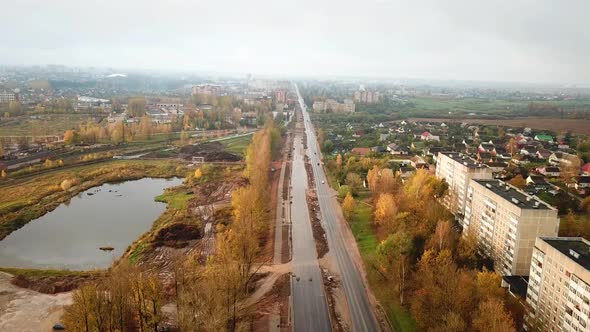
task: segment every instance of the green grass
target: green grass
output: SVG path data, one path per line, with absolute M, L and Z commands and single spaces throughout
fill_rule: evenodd
M 62 276 L 83 275 L 87 275 L 95 272 L 83 271 L 57 270 L 47 269 L 49 270 L 37 269 L 14 268 L 0 267 L 0 271 L 16 276 L 23 276 L 32 278 L 39 277 L 55 277 Z
M 141 256 L 146 246 L 146 243 L 141 241 L 129 255 L 128 258 L 131 263 L 135 264 L 137 261 Z
M 194 195 L 182 192 L 176 192 L 168 191 L 162 195 L 156 196 L 155 200 L 159 202 L 163 202 L 168 203 L 169 207 L 179 210 L 186 210 L 188 202 Z
M 218 141 L 221 143 L 226 147 L 226 151 L 237 154 L 242 155 L 244 155 L 246 150 L 252 139 L 252 135 L 248 135 L 246 136 L 238 137 Z
M 356 240 L 362 256 L 367 256 L 375 252 L 377 245 L 377 239 L 371 227 L 372 211 L 371 207 L 361 202 L 358 202 L 355 208 L 353 220 L 350 224 L 351 228 Z

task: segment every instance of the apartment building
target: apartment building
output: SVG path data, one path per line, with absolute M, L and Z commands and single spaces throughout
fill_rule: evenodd
M 440 179 L 445 179 L 449 186 L 448 195 L 446 195 L 442 202 L 449 210 L 461 219 L 464 214 L 466 193 L 471 179 L 492 179 L 492 171 L 489 167 L 474 160 L 458 152 L 439 152 L 437 156 L 436 177 Z
M 18 101 L 18 94 L 10 91 L 7 91 L 3 90 L 5 91 L 0 91 L 0 103 L 8 103 L 14 101 Z
M 323 112 L 342 113 L 353 113 L 355 110 L 355 105 L 353 101 L 349 99 L 346 99 L 341 103 L 333 99 L 328 99 L 325 101 L 315 101 L 312 107 L 314 112 L 325 113 Z
M 502 275 L 529 275 L 532 254 L 536 238 L 542 236 L 557 236 L 559 225 L 558 210 L 533 196 L 529 195 L 502 181 L 496 180 L 488 180 L 472 179 L 467 190 L 466 200 L 465 215 L 463 222 L 463 232 L 473 234 L 477 240 L 481 255 L 493 260 L 495 270 Z
M 590 242 L 582 238 L 562 237 L 538 237 L 533 251 L 526 300 L 530 308 L 526 320 L 527 324 L 531 325 L 540 323 L 544 331 L 590 331 Z

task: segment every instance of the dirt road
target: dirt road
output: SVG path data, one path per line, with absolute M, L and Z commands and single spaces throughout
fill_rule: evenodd
M 0 272 L 0 331 L 39 332 L 52 331 L 52 327 L 55 323 L 60 321 L 64 306 L 71 304 L 71 292 L 52 295 L 44 294 L 14 286 L 10 282 L 11 275 Z

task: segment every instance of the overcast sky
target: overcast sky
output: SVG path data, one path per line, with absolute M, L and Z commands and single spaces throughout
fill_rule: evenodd
M 61 64 L 73 66 L 104 66 L 124 68 L 193 70 L 204 72 L 222 72 L 291 75 L 321 75 L 532 82 L 575 83 L 590 83 L 590 0 L 347 0 L 50 0 L 1 0 L 0 23 L 0 64 Z

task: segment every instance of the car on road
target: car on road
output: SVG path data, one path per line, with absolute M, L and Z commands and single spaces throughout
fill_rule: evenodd
M 52 330 L 55 331 L 61 331 L 65 330 L 65 329 L 64 325 L 60 323 L 55 323 L 57 324 L 53 325 Z
M 323 180 L 320 182 L 323 184 L 325 184 L 325 181 Z

